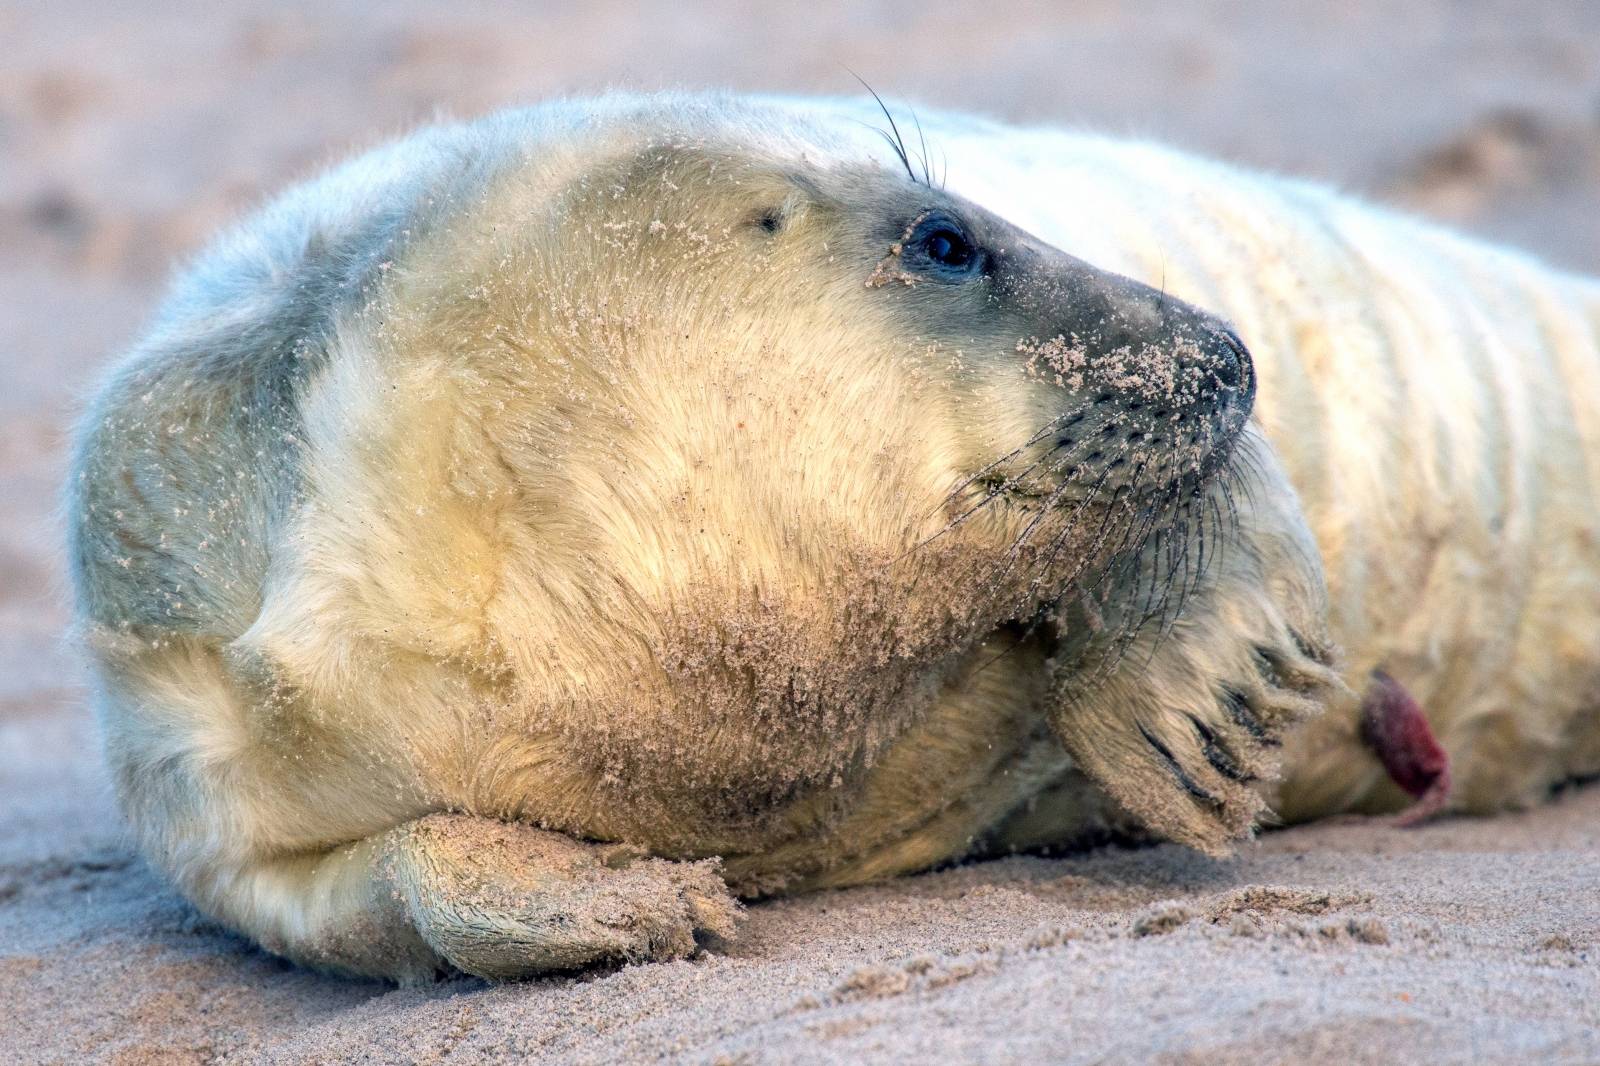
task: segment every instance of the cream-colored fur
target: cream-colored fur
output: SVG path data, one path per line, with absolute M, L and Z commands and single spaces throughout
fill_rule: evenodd
M 70 496 L 82 628 L 96 663 L 108 755 L 140 845 L 197 904 L 282 954 L 329 968 L 415 980 L 447 965 L 497 978 L 620 958 L 670 957 L 733 928 L 729 897 L 880 878 L 978 851 L 1059 844 L 1134 822 L 1210 850 L 1250 828 L 1283 730 L 1327 702 L 1334 710 L 1294 738 L 1278 809 L 1296 817 L 1396 803 L 1355 738 L 1355 700 L 1327 670 L 1330 631 L 1353 683 L 1381 664 L 1419 695 L 1456 760 L 1462 806 L 1488 810 L 1600 766 L 1591 697 L 1600 656 L 1589 469 L 1595 458 L 1596 293 L 1592 285 L 1293 183 L 1250 176 L 1146 146 L 923 116 L 958 192 L 1087 261 L 1141 277 L 1230 317 L 1255 353 L 1265 446 L 1251 433 L 1238 446 L 1238 479 L 1211 482 L 1174 532 L 1086 591 L 1111 542 L 1138 539 L 1114 505 L 1087 493 L 1035 523 L 1026 497 L 991 500 L 956 487 L 1099 388 L 1128 416 L 1149 387 L 1122 364 L 1037 366 L 1050 336 L 969 332 L 937 316 L 941 291 L 898 269 L 899 245 L 863 230 L 875 209 L 939 197 L 892 169 L 859 104 L 622 97 L 557 105 L 424 132 L 291 193 L 195 264 L 147 340 L 117 369 L 85 423 Z M 1175 601 L 1145 595 L 1177 570 Z M 1029 490 L 1051 467 L 1007 482 Z
M 953 160 L 951 187 L 1092 262 L 1150 281 L 1229 318 L 1249 343 L 1261 377 L 1256 413 L 1298 493 L 1324 561 L 1331 598 L 1330 626 L 1353 686 L 1381 666 L 1415 694 L 1452 759 L 1455 809 L 1484 812 L 1537 800 L 1555 782 L 1600 770 L 1600 284 L 1305 183 L 1248 173 L 1151 145 L 937 119 L 928 126 Z M 1294 821 L 1343 810 L 1391 811 L 1404 800 L 1359 741 L 1356 705 L 1344 701 L 1294 740 L 1276 809 Z

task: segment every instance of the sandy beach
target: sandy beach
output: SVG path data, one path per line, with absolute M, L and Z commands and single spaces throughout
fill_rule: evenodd
M 1224 862 L 1169 846 L 973 864 L 879 886 L 750 907 L 739 937 L 690 960 L 503 987 L 465 980 L 406 990 L 310 974 L 264 954 L 199 916 L 133 854 L 111 801 L 77 663 L 66 643 L 61 531 L 55 511 L 68 429 L 97 372 L 139 331 L 172 271 L 214 231 L 279 187 L 420 120 L 601 88 L 722 85 L 749 91 L 853 93 L 857 70 L 892 100 L 1155 137 L 1250 165 L 1315 177 L 1526 249 L 1568 269 L 1600 273 L 1600 4 L 1457 0 L 1164 4 L 1099 0 L 1014 5 L 813 3 L 760 10 L 721 0 L 665 5 L 291 2 L 267 6 L 8 0 L 0 11 L 0 501 L 0 1061 L 25 1063 L 930 1062 L 1600 1062 L 1600 786 L 1568 790 L 1538 810 L 1403 829 L 1369 820 L 1273 831 Z

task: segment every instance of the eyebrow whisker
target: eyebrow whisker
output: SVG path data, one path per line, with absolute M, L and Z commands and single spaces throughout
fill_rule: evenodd
M 879 94 L 860 75 L 846 67 L 851 74 L 868 92 L 876 102 L 889 123 L 892 134 L 879 130 L 896 154 L 910 179 L 915 185 L 920 183 L 910 161 L 903 137 L 891 112 Z

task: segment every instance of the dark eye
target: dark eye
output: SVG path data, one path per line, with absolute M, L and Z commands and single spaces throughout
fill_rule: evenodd
M 935 207 L 919 216 L 904 240 L 903 262 L 906 269 L 945 283 L 964 283 L 973 279 L 986 270 L 988 257 L 984 249 L 969 236 L 967 226 L 950 212 Z
M 930 259 L 945 266 L 956 268 L 964 267 L 970 263 L 974 254 L 974 249 L 959 232 L 948 228 L 940 228 L 928 234 L 923 240 L 923 249 Z

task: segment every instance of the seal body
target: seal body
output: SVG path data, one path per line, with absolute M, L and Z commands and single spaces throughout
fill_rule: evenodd
M 412 980 L 448 966 L 494 977 L 688 952 L 698 935 L 731 933 L 737 895 L 860 882 L 982 851 L 1063 844 L 1134 824 L 1212 851 L 1250 829 L 1286 738 L 1289 760 L 1278 807 L 1298 817 L 1399 802 L 1359 739 L 1362 677 L 1380 666 L 1419 698 L 1456 765 L 1457 796 L 1472 810 L 1525 800 L 1563 777 L 1596 769 L 1590 411 L 1579 388 L 1596 361 L 1594 286 L 1325 193 L 1132 144 L 923 116 L 952 165 L 946 190 L 862 127 L 863 104 L 620 96 L 555 105 L 422 132 L 289 193 L 191 268 L 146 340 L 115 370 L 84 424 L 69 494 L 79 611 L 120 798 L 145 851 L 197 904 L 273 949 L 310 964 Z

